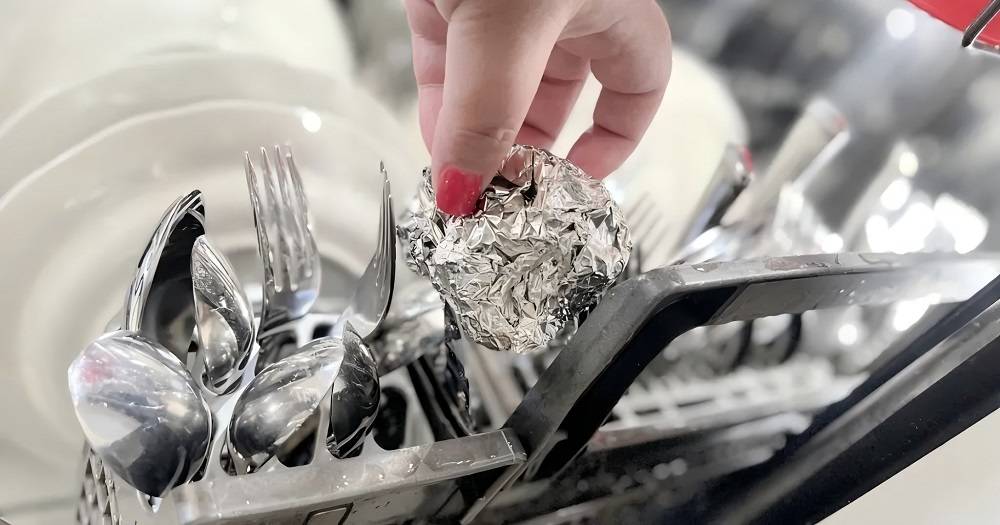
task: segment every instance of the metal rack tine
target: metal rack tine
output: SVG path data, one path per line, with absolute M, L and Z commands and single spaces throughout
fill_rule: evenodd
M 968 26 L 963 34 L 962 43 L 962 47 L 968 47 L 976 41 L 989 23 L 1000 13 L 1000 0 L 991 0 Z

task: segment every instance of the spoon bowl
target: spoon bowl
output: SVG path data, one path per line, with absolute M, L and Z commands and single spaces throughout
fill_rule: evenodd
M 164 347 L 135 332 L 117 331 L 102 336 L 86 347 L 70 365 L 68 373 L 69 389 L 77 417 L 89 444 L 106 465 L 133 487 L 150 496 L 160 497 L 176 485 L 189 481 L 200 468 L 209 449 L 213 423 L 212 415 L 197 386 L 180 361 Z
M 240 376 L 239 371 L 251 352 L 255 336 L 255 325 L 252 307 L 231 265 L 224 255 L 211 244 L 204 235 L 195 240 L 191 255 L 191 276 L 194 294 L 194 306 L 202 381 L 205 388 L 216 394 L 223 394 Z
M 325 444 L 339 458 L 353 453 L 361 444 L 374 419 L 379 399 L 379 383 L 374 360 L 370 351 L 352 329 L 347 329 L 342 337 L 326 337 L 309 342 L 297 352 L 264 368 L 251 382 L 237 400 L 228 433 L 230 452 L 240 474 L 259 469 L 273 457 L 286 455 L 298 447 L 319 428 L 329 428 Z M 329 396 L 330 414 L 328 423 L 319 421 L 320 405 Z
M 166 210 L 141 257 L 134 279 L 129 288 L 123 313 L 124 329 L 137 332 L 165 347 L 183 363 L 186 359 L 194 329 L 194 302 L 191 292 L 192 283 L 190 271 L 192 250 L 195 240 L 205 233 L 204 222 L 205 209 L 200 191 L 196 190 L 179 198 Z

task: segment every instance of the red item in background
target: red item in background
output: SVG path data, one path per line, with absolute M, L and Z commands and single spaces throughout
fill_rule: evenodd
M 910 0 L 914 5 L 926 11 L 933 16 L 963 32 L 991 0 Z M 981 43 L 994 46 L 1000 46 L 1000 15 L 988 24 L 977 40 Z

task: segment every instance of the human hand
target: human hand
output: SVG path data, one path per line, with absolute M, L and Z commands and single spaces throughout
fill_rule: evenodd
M 414 70 L 418 86 L 421 134 L 432 156 L 432 172 L 438 208 L 453 215 L 472 214 L 478 198 L 514 142 L 549 148 L 560 132 L 590 71 L 603 87 L 594 111 L 593 126 L 581 135 L 569 152 L 568 159 L 593 177 L 604 178 L 628 158 L 649 125 L 661 101 L 670 74 L 670 35 L 664 15 L 654 0 L 404 0 L 412 36 Z

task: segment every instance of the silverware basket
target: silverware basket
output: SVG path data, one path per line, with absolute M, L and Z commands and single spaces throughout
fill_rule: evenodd
M 457 349 L 469 378 L 478 433 L 447 435 L 434 429 L 448 410 L 419 384 L 416 365 L 385 377 L 382 388 L 396 388 L 408 401 L 406 421 L 425 442 L 385 451 L 371 435 L 360 456 L 341 460 L 319 454 L 311 464 L 295 467 L 278 466 L 235 477 L 210 466 L 201 478 L 176 488 L 162 501 L 151 501 L 108 474 L 92 454 L 85 463 L 78 520 L 82 523 L 279 523 L 516 522 L 535 518 L 545 523 L 574 523 L 651 496 L 684 502 L 692 488 L 766 460 L 810 425 L 810 415 L 845 395 L 861 381 L 856 377 L 838 378 L 812 363 L 794 361 L 755 371 L 739 370 L 714 383 L 711 395 L 696 381 L 683 382 L 647 367 L 677 336 L 700 327 L 848 305 L 876 305 L 933 295 L 940 303 L 966 301 L 1000 271 L 1000 260 L 990 256 L 842 254 L 777 258 L 671 267 L 652 271 L 615 286 L 583 323 L 578 333 L 552 357 L 534 360 L 497 355 L 463 344 Z

